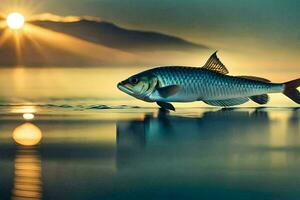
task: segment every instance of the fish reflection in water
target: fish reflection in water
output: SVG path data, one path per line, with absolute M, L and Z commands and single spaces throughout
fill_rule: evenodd
M 251 113 L 247 111 L 234 111 L 230 109 L 223 109 L 219 111 L 205 112 L 202 117 L 189 117 L 173 116 L 163 111 L 159 112 L 157 117 L 150 115 L 145 115 L 145 119 L 141 120 L 121 121 L 117 123 L 117 134 L 118 144 L 121 145 L 135 146 L 139 148 L 142 146 L 149 145 L 148 143 L 152 141 L 165 140 L 165 142 L 170 142 L 177 137 L 181 139 L 187 139 L 195 136 L 200 138 L 211 137 L 217 137 L 221 135 L 227 135 L 239 131 L 241 127 L 246 128 L 243 130 L 248 131 L 253 128 L 257 129 L 257 125 L 261 126 L 265 129 L 261 130 L 265 132 L 269 125 L 268 124 L 269 120 L 267 112 L 258 110 Z M 252 127 L 254 123 L 256 127 Z
M 198 117 L 188 117 L 176 116 L 163 112 L 159 112 L 157 117 L 147 114 L 143 120 L 137 120 L 121 121 L 117 123 L 117 137 L 118 149 L 117 160 L 119 169 L 127 166 L 131 163 L 136 164 L 137 160 L 147 163 L 152 161 L 161 163 L 172 162 L 179 164 L 185 163 L 184 167 L 188 167 L 194 169 L 207 166 L 228 168 L 232 169 L 237 168 L 262 168 L 282 167 L 282 162 L 288 162 L 277 155 L 279 154 L 286 156 L 286 148 L 290 148 L 294 151 L 298 150 L 299 140 L 293 140 L 299 133 L 299 117 L 297 111 L 292 112 L 291 117 L 282 116 L 280 111 L 273 111 L 280 113 L 274 117 L 271 110 L 271 117 L 266 108 L 259 108 L 254 110 L 230 109 L 224 109 L 217 111 L 209 111 Z M 278 142 L 281 142 L 282 152 L 277 152 Z
M 240 199 L 246 192 L 249 198 L 241 199 L 262 199 L 265 191 L 276 196 L 288 189 L 290 195 L 300 195 L 298 188 L 300 181 L 300 161 L 299 110 L 261 109 L 241 109 L 205 110 L 197 115 L 183 110 L 176 113 L 149 113 L 135 119 L 118 121 L 110 120 L 77 120 L 55 121 L 39 120 L 38 114 L 32 121 L 26 120 L 20 125 L 20 121 L 3 122 L 3 132 L 9 133 L 9 143 L 1 145 L 2 170 L 9 173 L 2 173 L 2 194 L 11 193 L 8 198 L 20 199 L 27 197 L 34 199 L 145 199 L 167 199 L 171 196 L 178 196 L 178 199 L 219 199 L 220 195 L 226 199 Z M 24 137 L 24 133 L 31 131 L 30 137 Z M 10 143 L 12 135 L 15 140 L 15 144 Z

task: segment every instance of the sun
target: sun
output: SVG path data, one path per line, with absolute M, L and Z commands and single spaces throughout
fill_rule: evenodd
M 24 16 L 20 13 L 16 12 L 12 12 L 14 13 L 10 13 L 7 17 L 6 21 L 9 28 L 15 30 L 21 29 L 24 26 L 25 20 Z

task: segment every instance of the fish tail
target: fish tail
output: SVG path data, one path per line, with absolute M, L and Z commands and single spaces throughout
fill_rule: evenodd
M 284 89 L 283 94 L 284 94 L 292 100 L 297 103 L 300 104 L 300 93 L 297 89 L 300 85 L 300 78 L 284 83 Z

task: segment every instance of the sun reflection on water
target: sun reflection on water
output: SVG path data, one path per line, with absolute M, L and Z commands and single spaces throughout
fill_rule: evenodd
M 30 120 L 34 119 L 35 115 L 34 117 L 34 114 L 30 113 L 25 113 L 24 112 L 23 117 L 25 120 Z
M 42 193 L 41 169 L 41 160 L 36 149 L 34 148 L 27 149 L 25 148 L 21 148 L 16 151 L 14 177 L 14 186 L 12 192 L 12 199 L 27 199 L 36 200 L 41 199 Z
M 31 123 L 24 123 L 14 129 L 12 136 L 14 140 L 18 145 L 18 148 L 16 152 L 14 168 L 14 185 L 12 191 L 12 199 L 28 199 L 37 200 L 42 198 L 42 191 L 41 168 L 41 159 L 39 154 L 37 150 L 37 145 L 40 141 L 42 137 L 42 133 L 40 129 L 35 125 Z M 23 115 L 24 119 L 33 119 L 35 115 L 28 113 Z
M 42 133 L 40 129 L 38 127 L 31 123 L 25 123 L 15 128 L 15 130 L 13 132 L 13 138 L 16 143 L 21 145 L 28 146 L 37 145 L 40 141 L 42 137 Z

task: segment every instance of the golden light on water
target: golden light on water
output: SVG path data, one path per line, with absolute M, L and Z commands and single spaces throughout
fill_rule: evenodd
M 42 177 L 41 159 L 36 146 L 40 141 L 42 137 L 42 133 L 40 129 L 35 125 L 31 123 L 24 123 L 14 129 L 12 136 L 15 142 L 21 146 L 17 149 L 16 154 L 14 168 L 14 185 L 12 191 L 12 199 L 27 199 L 38 200 L 42 198 L 42 182 L 41 175 Z M 24 113 L 23 116 L 24 119 L 29 120 L 34 118 L 34 114 L 30 113 Z
M 6 23 L 7 21 L 7 26 L 11 29 L 16 30 L 20 29 L 24 26 L 25 20 L 24 16 L 21 13 L 15 12 L 11 13 L 7 16 Z
M 31 123 L 25 123 L 21 125 L 15 128 L 15 129 L 13 132 L 13 138 L 15 142 L 21 145 L 28 146 L 30 146 L 37 145 L 40 141 L 42 137 L 42 133 L 40 129 L 38 127 Z
M 35 115 L 33 114 L 37 112 L 37 110 L 36 106 L 30 105 L 20 105 L 22 106 L 18 106 L 12 107 L 12 110 L 11 108 L 10 112 L 15 113 L 30 114 Z M 20 83 L 18 83 L 17 86 L 22 85 L 20 84 L 24 82 L 24 80 L 19 80 L 22 82 Z M 16 79 L 22 79 L 23 78 L 19 77 L 19 75 L 15 75 L 17 76 Z M 24 119 L 24 116 L 23 117 Z
M 17 150 L 16 155 L 14 169 L 14 186 L 12 190 L 12 194 L 13 198 L 11 199 L 24 199 L 37 200 L 42 198 L 42 184 L 41 175 L 42 177 L 41 170 L 42 172 L 41 165 L 41 159 L 39 155 L 37 150 L 33 148 L 28 149 L 23 147 Z
M 34 117 L 34 114 L 30 113 L 25 113 L 24 112 L 23 117 L 25 120 L 30 120 L 34 119 L 35 115 Z

